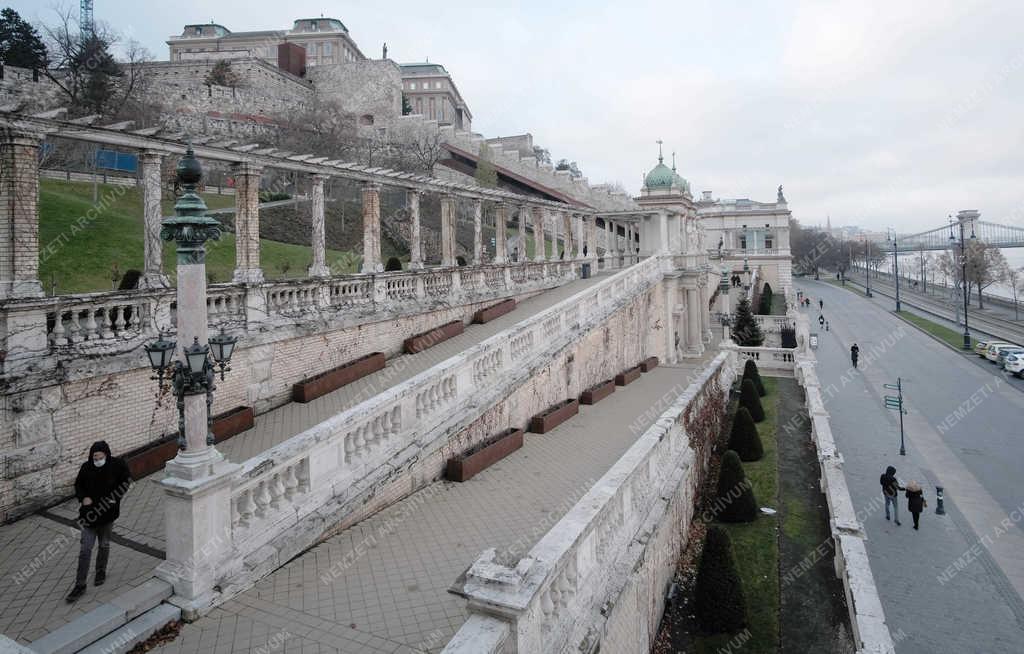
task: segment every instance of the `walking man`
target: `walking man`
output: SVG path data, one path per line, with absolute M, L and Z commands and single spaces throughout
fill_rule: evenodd
M 119 516 L 120 502 L 131 484 L 131 477 L 126 463 L 120 458 L 112 457 L 108 444 L 104 441 L 96 441 L 90 448 L 89 459 L 81 466 L 75 481 L 76 496 L 80 503 L 78 522 L 81 528 L 81 545 L 78 562 L 75 585 L 66 598 L 67 603 L 73 603 L 85 593 L 92 551 L 98 540 L 94 585 L 100 587 L 105 581 L 113 523 Z
M 890 504 L 892 505 L 893 517 L 897 526 L 901 525 L 898 516 L 898 491 L 906 489 L 900 485 L 895 475 L 896 469 L 892 466 L 888 466 L 885 472 L 880 478 L 885 504 L 886 520 L 890 520 Z
M 855 343 L 850 347 L 851 358 L 852 364 L 855 369 L 858 365 L 859 353 L 859 346 Z
M 823 310 L 823 300 L 821 299 L 819 299 L 819 309 L 822 310 Z

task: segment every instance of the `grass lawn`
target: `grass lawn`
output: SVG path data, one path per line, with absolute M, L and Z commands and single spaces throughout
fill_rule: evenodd
M 779 571 L 778 516 L 761 514 L 755 522 L 746 524 L 724 524 L 731 537 L 736 565 L 742 580 L 748 611 L 750 637 L 739 647 L 732 648 L 733 652 L 779 652 L 779 604 L 780 600 Z M 743 463 L 746 476 L 751 482 L 759 505 L 778 509 L 778 452 L 776 432 L 778 405 L 777 380 L 762 375 L 767 395 L 761 399 L 766 415 L 765 420 L 757 424 L 765 455 L 760 461 Z M 720 634 L 695 638 L 696 652 L 706 654 L 724 651 L 737 634 Z
M 527 231 L 525 236 L 526 240 L 526 256 L 528 261 L 532 261 L 535 254 L 535 246 L 532 232 Z M 546 255 L 550 257 L 552 253 L 553 246 L 548 236 L 546 239 Z M 518 228 L 507 228 L 506 231 L 508 237 L 518 236 L 519 232 Z M 510 250 L 507 255 L 511 257 L 512 253 Z
M 828 280 L 823 280 L 834 286 L 840 287 L 855 293 L 863 297 L 867 297 L 863 288 L 855 284 L 849 280 L 847 280 L 847 284 L 844 286 L 841 281 L 833 278 L 826 279 Z
M 98 209 L 93 212 L 92 184 L 43 179 L 40 183 L 39 213 L 40 279 L 48 294 L 54 281 L 58 294 L 111 290 L 113 266 L 122 274 L 129 269 L 141 269 L 143 265 L 143 234 L 141 188 L 100 185 Z M 304 276 L 312 258 L 310 247 L 261 239 L 261 264 L 268 279 Z M 211 280 L 215 282 L 230 281 L 235 265 L 235 242 L 233 234 L 225 233 L 219 241 L 208 242 L 207 268 Z M 328 250 L 327 259 L 335 272 L 354 272 L 359 260 L 353 253 Z M 173 243 L 164 243 L 163 257 L 165 273 L 174 281 L 176 261 Z M 211 209 L 233 206 L 234 196 L 207 194 L 203 198 Z M 163 215 L 173 214 L 173 199 L 163 201 Z
M 905 321 L 925 332 L 934 336 L 957 351 L 964 352 L 962 348 L 963 340 L 962 333 L 950 328 L 909 312 L 901 311 L 895 314 Z M 977 339 L 971 338 L 971 345 L 972 350 L 977 343 Z

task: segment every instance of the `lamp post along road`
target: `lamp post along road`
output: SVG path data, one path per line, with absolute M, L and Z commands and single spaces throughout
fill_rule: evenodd
M 900 291 L 899 280 L 898 257 L 897 237 L 895 229 L 893 232 L 891 240 L 893 248 L 894 268 L 895 290 L 895 300 L 896 312 L 901 312 Z
M 214 584 L 231 560 L 231 484 L 240 466 L 230 463 L 214 448 L 210 425 L 215 373 L 218 366 L 222 380 L 237 339 L 223 332 L 209 339 L 207 335 L 206 239 L 220 239 L 221 223 L 206 215 L 207 207 L 197 192 L 203 171 L 190 145 L 177 167 L 177 178 L 184 191 L 175 206 L 175 215 L 162 221 L 161 238 L 177 243 L 177 344 L 162 337 L 145 348 L 161 392 L 166 378 L 176 396 L 179 415 L 179 453 L 165 467 L 166 477 L 159 482 L 165 490 L 166 532 L 166 557 L 155 573 L 174 587 L 174 595 L 170 601 L 181 608 L 186 619 L 194 619 L 210 606 L 215 593 Z M 180 348 L 181 359 L 172 362 L 171 357 Z
M 963 299 L 964 327 L 962 349 L 971 350 L 971 339 L 968 322 L 968 314 L 967 273 L 966 266 L 967 260 L 964 230 L 964 223 L 969 220 L 972 226 L 970 240 L 976 239 L 973 226 L 974 220 L 979 216 L 979 212 L 975 210 L 963 210 L 958 212 L 956 219 L 959 227 L 961 277 L 960 283 Z M 951 243 L 955 241 L 952 231 L 952 223 L 949 239 Z

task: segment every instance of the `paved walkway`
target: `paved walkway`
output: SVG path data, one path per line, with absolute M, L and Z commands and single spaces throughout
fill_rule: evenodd
M 178 639 L 158 649 L 163 652 L 255 652 L 275 641 L 282 652 L 439 652 L 467 617 L 464 599 L 447 591 L 485 548 L 496 547 L 521 556 L 599 479 L 661 412 L 648 410 L 669 390 L 681 394 L 704 361 L 680 367 L 661 366 L 594 406 L 581 406 L 581 413 L 546 435 L 526 434 L 524 447 L 464 484 L 439 481 L 297 557 L 246 592 L 183 629 Z
M 27 643 L 148 578 L 162 557 L 165 544 L 163 493 L 157 481 L 163 477 L 162 471 L 136 482 L 125 499 L 114 531 L 120 542 L 113 545 L 108 581 L 101 590 L 90 586 L 86 596 L 71 607 L 62 600 L 72 585 L 78 549 L 79 531 L 69 523 L 77 517 L 77 501 L 72 499 L 41 514 L 0 527 L 0 577 L 5 585 L 0 594 L 0 633 Z M 257 417 L 254 428 L 216 446 L 231 460 L 242 461 L 388 388 L 398 384 L 481 341 L 561 301 L 608 276 L 603 273 L 586 280 L 577 280 L 541 293 L 519 303 L 514 311 L 486 324 L 469 326 L 461 335 L 414 355 L 403 355 L 388 360 L 386 368 L 307 404 L 290 403 Z
M 837 445 L 843 455 L 850 492 L 868 537 L 868 554 L 898 654 L 946 652 L 1017 653 L 1024 642 L 1024 534 L 1020 529 L 1024 500 L 1019 471 L 1024 445 L 1020 439 L 1024 397 L 990 373 L 896 318 L 875 303 L 825 283 L 802 281 L 797 284 L 815 300 L 823 297 L 833 329 L 819 333 L 818 370 Z M 878 479 L 887 465 L 894 465 L 903 484 L 915 478 L 924 487 L 929 506 L 921 516 L 921 531 L 913 531 L 905 497 L 900 496 L 901 527 L 885 520 Z M 898 415 L 882 408 L 883 383 L 893 383 L 898 375 L 903 376 L 909 412 L 906 418 L 906 456 L 900 456 Z M 855 340 L 860 346 L 862 364 L 858 372 L 849 368 L 848 346 Z M 936 516 L 935 485 L 945 486 L 947 516 Z M 871 351 L 885 351 L 871 363 Z

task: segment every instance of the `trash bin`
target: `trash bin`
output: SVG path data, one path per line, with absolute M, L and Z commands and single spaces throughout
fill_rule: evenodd
M 591 263 L 581 263 L 581 279 L 589 279 L 591 272 Z

